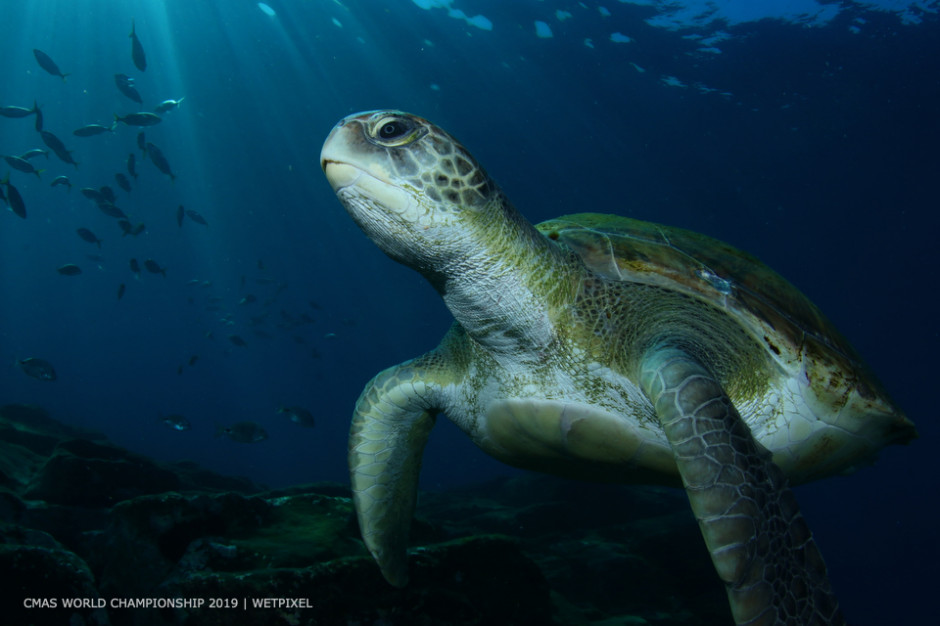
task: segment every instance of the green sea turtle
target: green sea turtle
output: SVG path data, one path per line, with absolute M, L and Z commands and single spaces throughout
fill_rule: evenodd
M 522 217 L 464 147 L 439 128 L 420 117 L 396 111 L 373 111 L 345 117 L 331 132 L 322 149 L 321 166 L 341 202 L 362 230 L 390 257 L 422 273 L 440 294 L 457 321 L 435 350 L 379 373 L 364 389 L 354 410 L 349 448 L 352 488 L 363 539 L 389 583 L 406 584 L 406 544 L 415 502 L 422 453 L 437 413 L 445 414 L 487 453 L 513 466 L 586 479 L 683 484 L 718 574 L 725 583 L 737 624 L 844 624 L 823 561 L 787 483 L 807 482 L 867 462 L 887 443 L 905 443 L 917 435 L 912 423 L 896 408 L 847 342 L 800 291 L 752 257 L 724 243 L 685 230 L 608 215 L 578 213 L 533 226 Z

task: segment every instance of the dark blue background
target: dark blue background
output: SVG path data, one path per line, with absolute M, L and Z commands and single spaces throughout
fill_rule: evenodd
M 349 414 L 362 385 L 379 370 L 432 348 L 450 323 L 449 314 L 420 276 L 389 261 L 359 232 L 335 199 L 318 166 L 319 147 L 336 120 L 353 111 L 391 106 L 425 115 L 462 140 L 533 222 L 575 210 L 614 212 L 698 230 L 753 252 L 807 293 L 854 343 L 922 432 L 910 447 L 886 450 L 875 467 L 797 489 L 852 624 L 923 623 L 929 614 L 937 559 L 935 474 L 937 314 L 937 196 L 940 83 L 940 23 L 934 10 L 914 20 L 845 3 L 828 6 L 830 20 L 766 20 L 664 29 L 647 23 L 657 8 L 609 1 L 605 18 L 594 3 L 465 1 L 453 7 L 492 20 L 491 32 L 403 1 L 268 2 L 278 17 L 266 16 L 253 1 L 5 1 L 0 28 L 0 105 L 42 104 L 46 128 L 65 140 L 81 167 L 39 158 L 43 179 L 12 170 L 10 179 L 26 199 L 28 220 L 3 211 L 0 220 L 0 403 L 36 402 L 62 421 L 100 429 L 119 444 L 160 459 L 187 459 L 277 486 L 319 480 L 346 481 L 345 450 Z M 113 86 L 116 72 L 133 75 L 148 108 L 169 97 L 186 100 L 146 137 L 161 147 L 178 175 L 175 184 L 138 156 L 139 179 L 130 195 L 119 191 L 118 205 L 148 228 L 139 238 L 122 237 L 117 226 L 79 193 L 78 187 L 108 185 L 136 146 L 136 129 L 120 126 L 113 135 L 78 139 L 70 131 L 139 109 Z M 479 452 L 442 419 L 427 450 L 422 486 L 431 490 L 508 471 Z M 0 155 L 43 147 L 31 119 L 0 119 Z M 251 446 L 214 438 L 215 424 L 254 419 L 270 432 L 270 441 Z M 27 377 L 12 363 L 27 356 L 49 359 L 60 375 L 51 385 Z M 319 421 L 315 430 L 301 430 L 274 412 L 279 405 L 306 405 Z M 133 17 L 150 62 L 146 73 L 133 68 L 128 35 Z M 276 287 L 253 282 L 260 277 L 286 282 L 263 326 L 248 325 Z M 65 83 L 39 69 L 31 49 L 42 48 L 70 75 Z M 154 259 L 167 267 L 167 277 L 130 274 L 130 257 Z M 75 228 L 88 226 L 104 240 L 100 263 L 85 258 L 99 250 L 76 237 Z M 156 419 L 176 411 L 193 421 L 192 432 L 174 433 Z M 211 226 L 174 222 L 180 203 L 205 215 Z M 288 330 L 275 327 L 283 311 L 295 318 L 307 312 L 316 322 Z M 79 277 L 61 277 L 54 269 L 73 262 L 85 270 Z M 534 19 L 551 24 L 554 38 L 535 37 Z M 71 176 L 75 190 L 48 187 L 60 173 Z M 726 34 L 709 53 L 695 37 Z M 225 337 L 234 332 L 247 339 L 247 348 L 233 347 Z M 221 312 L 205 311 L 210 297 L 221 298 Z M 631 36 L 631 43 L 610 42 L 612 31 Z M 245 293 L 257 294 L 259 303 L 238 305 Z M 192 279 L 213 281 L 210 288 L 186 285 Z M 569 10 L 573 18 L 559 22 L 555 9 Z M 128 285 L 123 301 L 115 298 L 119 283 Z

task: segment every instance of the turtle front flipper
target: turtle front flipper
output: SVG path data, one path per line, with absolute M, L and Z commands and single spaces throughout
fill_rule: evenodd
M 415 506 L 422 453 L 434 423 L 434 412 L 429 401 L 430 385 L 420 374 L 417 359 L 383 371 L 366 386 L 357 402 L 351 426 L 348 453 L 353 500 L 364 542 L 390 584 L 402 588 L 407 582 L 406 550 L 410 525 Z
M 642 364 L 642 382 L 671 445 L 688 496 L 716 570 L 725 583 L 734 619 L 740 625 L 798 624 L 803 625 L 836 625 L 844 623 L 827 575 L 825 564 L 781 470 L 773 463 L 770 453 L 757 442 L 714 376 L 694 358 L 679 349 L 662 348 L 649 353 Z

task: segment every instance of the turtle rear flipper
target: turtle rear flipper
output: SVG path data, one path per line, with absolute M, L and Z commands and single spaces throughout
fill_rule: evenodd
M 671 445 L 682 480 L 717 573 L 725 583 L 735 622 L 740 625 L 789 624 L 837 625 L 845 623 L 829 581 L 825 564 L 782 472 L 772 461 L 770 453 L 757 442 L 718 382 L 700 363 L 679 349 L 660 349 L 645 357 L 641 380 Z

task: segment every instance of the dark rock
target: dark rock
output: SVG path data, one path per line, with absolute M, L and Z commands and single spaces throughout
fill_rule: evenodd
M 684 493 L 679 489 L 592 484 L 527 474 L 445 493 L 420 493 L 409 553 L 410 585 L 400 590 L 387 584 L 361 542 L 347 484 L 319 483 L 268 491 L 247 479 L 219 475 L 190 462 L 160 464 L 107 442 L 102 436 L 61 425 L 36 407 L 10 405 L 0 408 L 0 523 L 0 571 L 17 572 L 16 586 L 0 587 L 4 623 L 111 623 L 117 626 L 155 626 L 166 624 L 559 624 L 577 625 L 730 623 L 724 590 L 715 575 Z M 131 598 L 307 599 L 307 605 L 243 609 L 133 609 L 85 607 L 77 611 L 25 609 L 23 593 L 34 597 Z
M 106 438 L 101 432 L 65 424 L 54 419 L 42 408 L 34 405 L 14 404 L 0 406 L 0 423 L 12 426 L 23 432 L 29 432 L 60 439 L 70 439 L 79 438 L 93 440 L 102 440 Z
M 164 464 L 163 467 L 177 475 L 181 482 L 179 489 L 183 491 L 198 491 L 231 492 L 246 494 L 258 493 L 265 490 L 264 487 L 245 477 L 228 476 L 220 474 L 202 467 L 191 461 L 177 461 Z
M 47 435 L 20 429 L 15 426 L 8 423 L 0 422 L 0 440 L 12 444 L 19 446 L 39 456 L 47 456 L 51 454 L 60 439 L 51 435 Z
M 0 488 L 0 522 L 18 522 L 26 509 L 26 504 L 14 493 L 4 488 Z
M 212 573 L 179 578 L 162 585 L 158 593 L 164 596 L 230 598 L 238 602 L 280 598 L 303 604 L 299 607 L 232 609 L 204 609 L 200 611 L 178 611 L 172 623 L 197 623 L 201 625 L 362 624 L 382 624 L 386 626 L 449 626 L 486 624 L 543 626 L 551 623 L 551 603 L 547 584 L 536 566 L 520 552 L 515 542 L 497 536 L 480 536 L 421 549 L 413 555 L 411 566 L 412 582 L 402 590 L 386 584 L 370 557 L 355 557 L 334 560 L 307 568 L 262 570 L 241 574 Z
M 684 492 L 673 488 L 586 483 L 533 474 L 466 487 L 452 492 L 420 494 L 416 515 L 438 528 L 447 538 L 481 532 L 498 532 L 519 538 L 524 553 L 538 564 L 566 611 L 566 622 L 591 621 L 615 615 L 626 623 L 680 624 L 692 616 L 709 616 L 701 623 L 731 623 L 724 590 L 715 573 Z
M 122 500 L 146 494 L 161 493 L 179 488 L 180 480 L 176 475 L 143 456 L 134 454 L 116 446 L 83 440 L 67 440 L 60 443 L 31 482 L 23 496 L 28 499 L 36 499 L 58 504 L 98 507 L 110 506 Z
M 103 529 L 107 522 L 108 509 L 98 507 L 93 508 L 52 504 L 42 501 L 29 501 L 19 520 L 20 524 L 43 531 L 53 536 L 66 547 L 84 558 L 94 548 L 89 545 L 89 536 Z
M 141 497 L 119 503 L 111 511 L 111 520 L 105 531 L 108 548 L 92 566 L 99 575 L 102 592 L 114 595 L 121 593 L 139 596 L 148 593 L 170 573 L 186 552 L 192 542 L 207 537 L 221 537 L 236 530 L 246 532 L 263 524 L 270 506 L 261 498 L 247 498 L 237 494 L 187 495 L 168 493 L 159 495 Z
M 45 462 L 48 455 L 57 443 L 56 439 L 18 430 L 8 425 L 0 425 L 0 486 L 16 491 L 20 491 L 26 487 Z M 43 451 L 48 448 L 50 452 L 37 452 L 37 450 Z
M 112 521 L 106 531 L 109 546 L 95 570 L 100 571 L 102 590 L 114 588 L 126 593 L 128 584 L 133 583 L 135 593 L 146 593 L 168 576 L 179 576 L 201 571 L 242 572 L 270 568 L 302 567 L 322 561 L 365 552 L 349 522 L 352 512 L 350 501 L 311 494 L 306 494 L 277 498 L 247 497 L 235 494 L 199 495 L 165 494 L 138 498 L 121 503 L 112 510 Z M 138 570 L 142 562 L 148 563 L 149 572 L 142 575 Z
M 0 545 L 17 545 L 35 547 L 41 547 L 62 550 L 64 549 L 60 543 L 53 537 L 47 533 L 31 528 L 19 525 L 11 524 L 0 524 Z
M 57 625 L 66 624 L 102 625 L 110 623 L 107 613 L 102 609 L 91 606 L 75 609 L 65 608 L 64 600 L 82 599 L 93 605 L 100 601 L 93 577 L 87 565 L 73 553 L 54 547 L 18 545 L 0 545 L 0 571 L 16 574 L 6 576 L 0 588 L 0 604 L 3 608 L 3 623 L 9 624 Z
M 268 498 L 307 494 L 316 494 L 347 499 L 351 498 L 351 491 L 349 483 L 339 483 L 324 481 L 290 486 L 265 491 L 264 497 Z

